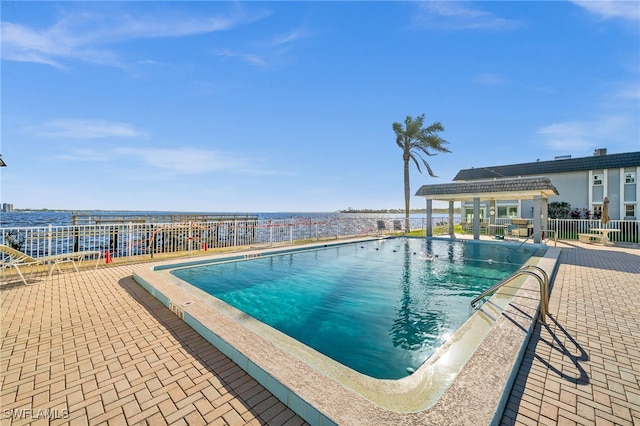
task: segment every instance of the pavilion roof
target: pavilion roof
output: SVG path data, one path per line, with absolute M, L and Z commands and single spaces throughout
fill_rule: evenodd
M 442 184 L 424 185 L 416 192 L 415 196 L 422 196 L 428 199 L 434 200 L 455 201 L 464 201 L 471 200 L 477 197 L 483 199 L 507 200 L 527 199 L 531 199 L 538 195 L 544 198 L 559 194 L 556 188 L 547 177 L 530 177 L 532 178 L 498 179 L 479 181 L 457 182 Z

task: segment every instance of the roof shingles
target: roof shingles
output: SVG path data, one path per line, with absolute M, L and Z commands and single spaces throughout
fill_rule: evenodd
M 514 193 L 528 191 L 550 191 L 558 195 L 558 191 L 552 184 L 549 178 L 545 177 L 536 177 L 532 178 L 502 179 L 472 182 L 457 182 L 445 184 L 424 185 L 417 191 L 416 196 L 440 195 L 469 194 L 474 193 L 480 194 L 485 193 L 510 192 Z
M 594 156 L 571 159 L 564 159 L 498 166 L 484 167 L 465 169 L 460 170 L 453 180 L 456 181 L 469 181 L 485 179 L 503 178 L 531 176 L 538 176 L 569 172 L 595 170 L 619 168 L 640 166 L 640 152 L 632 152 L 626 153 Z

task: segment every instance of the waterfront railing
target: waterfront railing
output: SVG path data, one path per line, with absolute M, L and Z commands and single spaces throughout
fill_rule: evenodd
M 193 221 L 177 223 L 140 223 L 136 222 L 65 226 L 14 227 L 0 229 L 0 243 L 8 245 L 34 257 L 85 251 L 102 251 L 106 259 L 121 257 L 152 256 L 163 253 L 202 251 L 219 248 L 284 245 L 308 241 L 314 241 L 372 235 L 384 235 L 404 232 L 404 219 L 376 218 L 337 218 L 328 220 L 299 219 L 277 220 L 264 220 L 242 219 L 211 221 Z M 409 221 L 411 229 L 425 230 L 425 219 L 413 218 Z
M 403 234 L 405 230 L 404 218 L 374 217 L 337 217 L 325 220 L 305 219 L 264 220 L 242 219 L 219 221 L 193 221 L 177 223 L 113 223 L 67 226 L 48 226 L 0 228 L 0 243 L 11 246 L 33 257 L 87 251 L 101 251 L 105 258 L 147 256 L 152 258 L 158 254 L 200 251 L 222 248 L 292 245 L 296 243 L 364 236 Z M 588 233 L 591 228 L 605 228 L 621 230 L 610 234 L 610 241 L 621 243 L 639 243 L 639 221 L 613 220 L 603 226 L 599 220 L 579 219 L 549 219 L 543 231 L 552 231 L 559 240 L 577 240 L 580 233 Z M 435 218 L 432 224 L 435 235 L 449 233 L 447 218 Z M 483 233 L 498 236 L 502 230 L 499 225 L 508 225 L 510 219 L 496 219 L 495 227 L 485 227 Z M 424 231 L 426 227 L 426 218 L 410 218 L 411 231 Z M 460 225 L 459 218 L 455 218 L 455 225 Z

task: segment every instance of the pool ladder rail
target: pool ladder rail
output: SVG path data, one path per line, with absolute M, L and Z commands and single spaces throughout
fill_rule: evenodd
M 480 300 L 493 293 L 503 286 L 521 275 L 530 275 L 536 278 L 540 285 L 540 308 L 539 321 L 546 325 L 546 317 L 549 311 L 549 278 L 547 273 L 540 267 L 533 265 L 525 265 L 493 286 L 489 288 L 472 300 L 470 304 L 473 309 L 478 309 L 477 305 Z
M 513 254 L 517 251 L 526 243 L 535 236 L 535 234 L 539 232 L 541 234 L 541 238 L 543 241 L 546 234 L 547 238 L 553 233 L 554 239 L 554 246 L 558 247 L 557 246 L 557 235 L 555 230 L 548 230 L 542 229 L 539 231 L 537 231 L 530 235 L 515 248 L 514 248 L 506 258 L 510 262 L 512 262 L 510 258 Z

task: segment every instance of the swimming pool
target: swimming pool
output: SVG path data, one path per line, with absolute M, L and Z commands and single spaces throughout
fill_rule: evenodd
M 311 424 L 451 424 L 488 424 L 500 414 L 516 372 L 535 322 L 539 303 L 538 282 L 531 277 L 520 277 L 496 293 L 467 320 L 411 374 L 400 371 L 407 376 L 399 379 L 378 379 L 355 371 L 242 311 L 175 276 L 173 271 L 215 263 L 228 268 L 245 266 L 256 260 L 285 265 L 299 254 L 322 256 L 336 248 L 358 260 L 355 264 L 383 265 L 378 255 L 402 258 L 401 278 L 396 278 L 397 288 L 409 290 L 410 298 L 395 299 L 394 319 L 413 321 L 413 316 L 400 316 L 398 312 L 415 312 L 426 297 L 418 279 L 417 284 L 403 285 L 407 278 L 427 277 L 429 268 L 438 271 L 449 262 L 462 273 L 466 269 L 452 261 L 465 257 L 481 269 L 492 270 L 491 274 L 500 274 L 513 267 L 503 260 L 519 245 L 514 243 L 443 240 L 456 243 L 441 246 L 437 239 L 411 239 L 408 250 L 400 239 L 387 239 L 349 245 L 343 242 L 317 243 L 312 247 L 255 249 L 240 253 L 214 255 L 193 260 L 169 261 L 136 269 L 133 279 L 295 412 Z M 528 244 L 521 260 L 541 267 L 552 277 L 560 250 Z M 484 245 L 495 248 L 490 257 L 481 259 L 478 254 L 485 251 Z M 371 288 L 376 281 L 367 278 Z M 361 336 L 361 342 L 367 342 L 367 336 Z M 467 303 L 465 315 L 471 313 Z M 342 268 L 334 267 L 333 274 Z M 411 244 L 419 244 L 415 251 Z
M 506 245 L 410 238 L 396 238 L 317 248 L 269 256 L 180 268 L 170 271 L 173 275 L 350 368 L 377 379 L 399 379 L 413 372 L 472 315 L 469 302 L 484 290 L 518 269 L 538 249 L 526 246 L 516 249 Z

